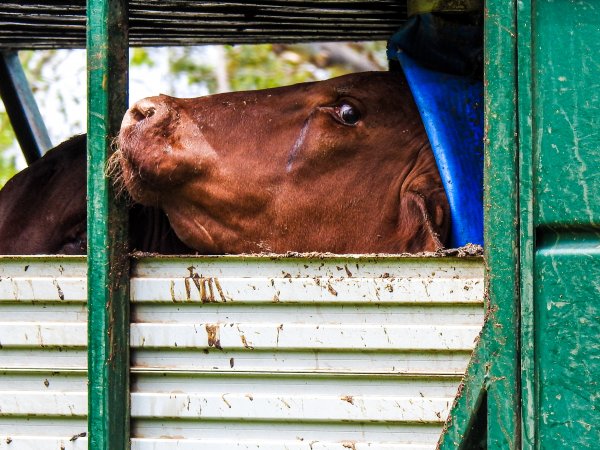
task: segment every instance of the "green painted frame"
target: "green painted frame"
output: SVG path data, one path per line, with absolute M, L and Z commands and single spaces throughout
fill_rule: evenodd
M 88 26 L 87 35 L 88 85 L 88 183 L 87 187 L 88 197 L 88 415 L 89 449 L 110 450 L 127 449 L 130 445 L 129 416 L 130 412 L 129 377 L 129 261 L 127 245 L 127 219 L 126 208 L 116 200 L 105 173 L 106 161 L 110 153 L 112 140 L 119 130 L 120 120 L 127 107 L 128 57 L 127 2 L 123 0 L 88 0 L 87 7 Z
M 522 414 L 522 448 L 596 448 L 600 420 L 598 394 L 600 309 L 598 302 L 600 287 L 596 281 L 600 278 L 600 200 L 596 194 L 600 188 L 600 134 L 598 130 L 600 103 L 597 87 L 599 68 L 594 59 L 600 48 L 600 11 L 590 2 L 563 2 L 520 0 L 518 4 L 518 93 L 520 212 L 520 257 L 521 343 L 520 347 Z
M 535 245 L 534 244 L 534 207 L 532 137 L 532 7 L 531 0 L 519 0 L 518 5 L 518 42 L 518 112 L 519 164 L 520 248 L 519 252 L 520 262 L 519 273 L 520 295 L 520 332 L 521 392 L 522 409 L 521 418 L 521 450 L 532 450 L 535 446 L 535 400 L 534 333 L 534 285 L 533 274 Z
M 466 442 L 476 414 L 482 403 L 488 407 L 479 413 L 502 420 L 487 422 L 487 448 L 517 448 L 520 444 L 520 396 L 518 355 L 519 337 L 515 330 L 519 329 L 519 199 L 519 166 L 517 138 L 517 26 L 515 1 L 489 0 L 485 8 L 486 70 L 485 96 L 486 117 L 485 202 L 486 277 L 487 287 L 486 322 L 464 381 L 439 444 L 440 449 L 461 448 Z M 88 0 L 88 89 L 89 101 L 88 124 L 88 206 L 89 372 L 89 449 L 129 449 L 129 322 L 128 285 L 129 270 L 126 245 L 127 221 L 123 206 L 113 202 L 110 185 L 103 173 L 112 140 L 119 128 L 118 120 L 125 111 L 127 102 L 127 2 L 123 0 Z
M 28 165 L 41 158 L 42 154 L 53 146 L 25 73 L 16 51 L 9 52 L 0 52 L 0 94 L 16 137 Z
M 480 425 L 479 417 L 486 416 L 486 442 L 476 448 L 596 448 L 600 422 L 598 395 L 600 308 L 597 301 L 600 291 L 600 197 L 594 193 L 600 192 L 600 134 L 598 130 L 600 103 L 597 87 L 599 67 L 594 58 L 600 48 L 600 11 L 590 2 L 563 2 L 522 0 L 507 2 L 488 0 L 486 15 L 486 254 L 489 302 L 487 321 L 460 394 L 451 413 L 447 429 L 440 442 L 440 448 L 472 448 L 473 423 Z M 477 411 L 482 398 L 486 398 L 487 411 Z
M 492 449 L 515 449 L 521 446 L 520 425 L 520 377 L 519 350 L 520 341 L 519 266 L 520 237 L 519 232 L 519 159 L 517 129 L 517 1 L 487 0 L 484 11 L 485 17 L 485 142 L 484 187 L 486 286 L 487 299 L 485 324 L 438 446 L 442 450 L 468 447 L 473 432 L 482 432 L 473 428 L 479 414 L 487 416 L 485 433 L 486 447 Z

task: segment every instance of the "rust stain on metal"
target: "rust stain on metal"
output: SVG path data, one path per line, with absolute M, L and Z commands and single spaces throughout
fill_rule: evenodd
M 218 293 L 222 302 L 227 302 L 227 298 L 225 296 L 219 281 L 218 278 L 213 278 L 214 283 Z
M 73 442 L 80 438 L 85 437 L 87 436 L 87 432 L 81 432 L 81 433 L 74 435 L 68 440 L 72 442 Z
M 240 336 L 243 346 L 248 349 L 254 349 L 254 347 L 248 344 L 246 338 L 244 334 L 241 334 Z
M 215 297 L 213 286 L 213 281 L 216 286 L 222 301 L 226 302 L 226 298 L 219 283 L 214 279 L 210 277 L 201 277 L 197 274 L 195 272 L 191 278 L 199 293 L 202 303 L 212 303 L 217 301 Z
M 232 358 L 234 357 L 230 358 L 229 365 L 230 363 L 230 368 L 233 368 L 234 366 L 234 358 Z
M 245 397 L 249 399 L 251 401 L 253 401 L 253 396 L 250 394 L 246 394 Z
M 345 401 L 353 405 L 354 405 L 353 396 L 349 395 L 346 395 L 341 397 L 341 400 Z
M 222 350 L 220 342 L 220 329 L 219 324 L 206 324 L 205 327 L 207 333 L 208 339 L 208 343 L 209 347 L 213 347 Z
M 52 281 L 54 285 L 57 289 L 60 300 L 64 300 L 65 298 L 64 294 L 61 288 L 56 279 Z
M 193 281 L 200 295 L 200 300 L 201 298 L 202 303 L 206 303 L 206 291 L 204 283 L 204 280 L 200 278 L 196 273 L 192 278 Z
M 189 279 L 187 276 L 184 280 L 186 295 L 186 299 L 189 300 L 191 299 L 191 289 Z
M 222 397 L 222 399 L 228 407 L 229 408 L 231 409 L 232 407 L 230 403 L 226 400 L 225 395 L 226 395 L 228 394 L 223 394 Z
M 347 264 L 345 264 L 344 267 L 346 273 L 348 277 L 352 277 L 352 274 L 348 268 Z
M 356 443 L 353 441 L 342 441 L 341 443 L 344 448 L 347 448 L 352 450 L 356 450 Z
M 332 285 L 328 283 L 328 284 L 327 288 L 330 293 L 335 296 L 339 295 L 338 294 L 336 290 L 331 286 Z
M 171 282 L 171 284 L 169 286 L 169 291 L 171 294 L 171 301 L 176 302 L 177 300 L 175 297 L 175 283 L 172 279 Z
M 279 398 L 279 399 L 288 409 L 292 409 L 291 408 L 290 404 L 286 402 L 283 398 Z
M 50 384 L 48 380 L 49 379 L 45 379 L 43 383 L 45 386 L 45 387 L 49 387 L 49 383 Z
M 215 297 L 215 292 L 213 288 L 214 280 L 213 278 L 209 278 L 208 281 L 208 292 L 210 293 L 209 296 L 211 302 L 216 302 L 217 300 Z

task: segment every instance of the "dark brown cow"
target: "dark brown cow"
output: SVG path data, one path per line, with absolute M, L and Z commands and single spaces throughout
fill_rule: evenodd
M 403 78 L 397 73 L 377 72 L 348 75 L 330 80 L 259 91 L 222 94 L 193 99 L 179 99 L 161 95 L 139 101 L 126 113 L 118 140 L 119 149 L 112 160 L 119 179 L 137 205 L 131 209 L 132 248 L 167 253 L 188 253 L 193 250 L 203 254 L 267 252 L 282 252 L 393 253 L 435 250 L 443 246 L 449 227 L 449 209 L 437 168 L 418 112 Z M 85 144 L 81 138 L 59 146 L 13 179 L 0 193 L 0 254 L 30 253 L 85 252 Z

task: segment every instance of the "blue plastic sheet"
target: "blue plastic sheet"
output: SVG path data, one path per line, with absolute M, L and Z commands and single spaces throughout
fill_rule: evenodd
M 433 151 L 449 202 L 452 222 L 449 244 L 454 248 L 470 243 L 483 245 L 483 85 L 481 81 L 462 76 L 430 70 L 422 66 L 401 50 L 397 50 L 395 57 L 400 63 L 407 79 L 423 121 Z

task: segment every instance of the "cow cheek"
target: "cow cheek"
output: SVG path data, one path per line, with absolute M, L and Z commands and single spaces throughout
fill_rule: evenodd
M 354 156 L 357 150 L 361 145 L 358 139 L 354 139 L 350 136 L 344 136 L 340 135 L 340 130 L 322 129 L 316 124 L 312 124 L 311 128 L 301 146 L 296 149 L 294 157 L 288 164 L 288 172 L 292 172 L 303 179 L 308 179 L 322 176 L 322 174 L 334 171 L 340 167 L 347 164 L 348 160 Z

